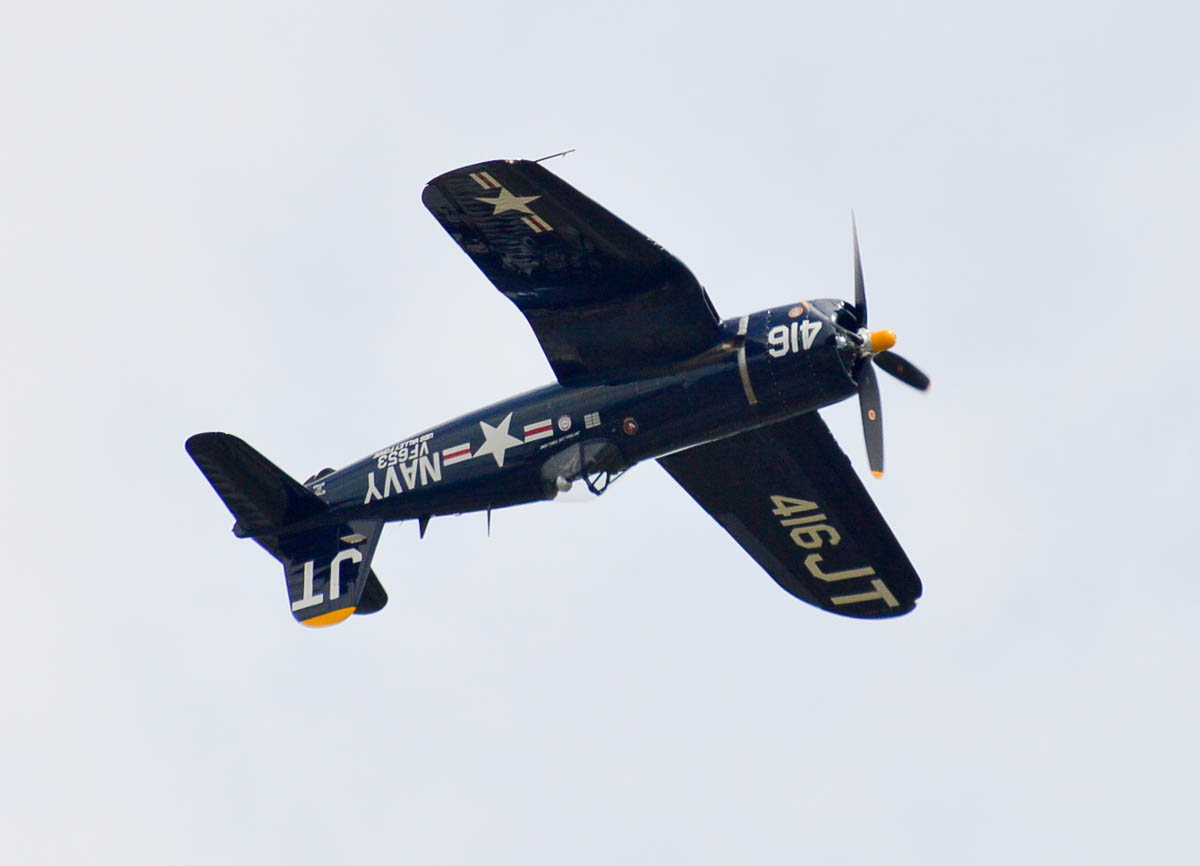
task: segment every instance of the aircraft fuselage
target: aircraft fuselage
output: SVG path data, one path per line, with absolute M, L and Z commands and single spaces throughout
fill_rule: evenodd
M 669 367 L 645 371 L 635 378 L 567 387 L 555 384 L 520 394 L 394 443 L 342 469 L 311 480 L 305 485 L 330 507 L 314 523 L 367 518 L 393 521 L 486 510 L 552 498 L 569 482 L 587 483 L 588 475 L 615 475 L 638 462 L 789 418 L 844 399 L 857 391 L 837 336 L 827 319 L 840 309 L 841 301 L 814 301 L 773 308 L 722 322 L 720 340 L 706 352 Z

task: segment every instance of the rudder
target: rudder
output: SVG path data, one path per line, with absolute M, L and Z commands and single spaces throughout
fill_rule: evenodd
M 322 500 L 236 436 L 211 431 L 190 437 L 184 446 L 237 521 L 232 531 L 240 537 L 250 537 L 283 564 L 290 606 L 296 620 L 308 626 L 334 625 L 355 613 L 366 614 L 380 610 L 387 602 L 387 595 L 370 566 L 384 522 L 376 520 L 335 521 L 319 526 L 319 515 L 328 509 Z M 288 531 L 302 520 L 306 529 Z
M 298 533 L 259 537 L 254 539 L 283 564 L 291 612 L 297 621 L 309 626 L 332 625 L 343 621 L 355 613 L 368 614 L 380 609 L 387 603 L 387 595 L 370 567 L 383 526 L 383 521 L 355 520 L 306 530 Z

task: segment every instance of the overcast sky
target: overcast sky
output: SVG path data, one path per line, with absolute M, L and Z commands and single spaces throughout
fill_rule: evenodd
M 1200 132 L 1199 16 L 1187 3 L 1012 3 L 460 4 L 29 4 L 8 14 L 0 43 L 0 267 L 7 614 L 0 636 L 0 835 L 7 863 L 856 863 L 1197 863 L 1197 632 L 1195 351 Z M 548 167 L 666 246 L 694 270 L 724 317 L 805 298 L 852 295 L 850 208 L 857 214 L 872 316 L 935 381 L 925 396 L 883 380 L 889 477 L 867 485 L 925 582 L 925 596 L 911 616 L 882 623 L 831 617 L 788 596 L 655 464 L 642 465 L 589 505 L 542 504 L 495 513 L 490 539 L 481 514 L 386 529 L 374 565 L 392 600 L 383 612 L 315 633 L 292 622 L 278 563 L 229 532 L 231 517 L 182 449 L 194 431 L 232 431 L 300 479 L 553 377 L 525 320 L 445 235 L 418 200 L 428 178 L 479 159 L 539 156 L 572 147 L 578 152 Z M 823 413 L 861 473 L 868 475 L 855 404 Z

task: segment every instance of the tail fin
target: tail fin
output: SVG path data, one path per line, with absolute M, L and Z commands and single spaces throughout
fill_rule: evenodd
M 202 433 L 188 438 L 185 448 L 237 520 L 233 531 L 240 537 L 250 536 L 283 564 L 292 614 L 299 622 L 312 626 L 333 625 L 356 613 L 373 613 L 387 603 L 387 595 L 370 566 L 384 522 L 375 520 L 336 521 L 298 531 L 289 531 L 289 527 L 328 510 L 323 501 L 237 437 L 223 433 Z
M 387 595 L 370 566 L 383 526 L 383 521 L 355 520 L 277 536 L 262 536 L 255 539 L 284 565 L 289 600 L 293 616 L 303 624 L 311 626 L 333 625 L 355 613 L 372 613 L 382 608 L 387 602 Z

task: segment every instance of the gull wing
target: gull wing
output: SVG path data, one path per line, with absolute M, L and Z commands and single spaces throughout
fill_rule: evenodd
M 857 618 L 893 617 L 912 610 L 922 591 L 919 577 L 822 419 L 814 412 L 660 458 L 659 462 L 728 533 L 789 593 L 824 610 Z
M 714 345 L 719 339 L 719 319 L 708 297 L 689 269 L 666 250 L 535 162 L 497 160 L 456 169 L 431 180 L 423 192 L 423 204 L 492 283 L 518 307 L 530 323 L 560 383 L 565 385 L 615 378 L 696 355 Z

